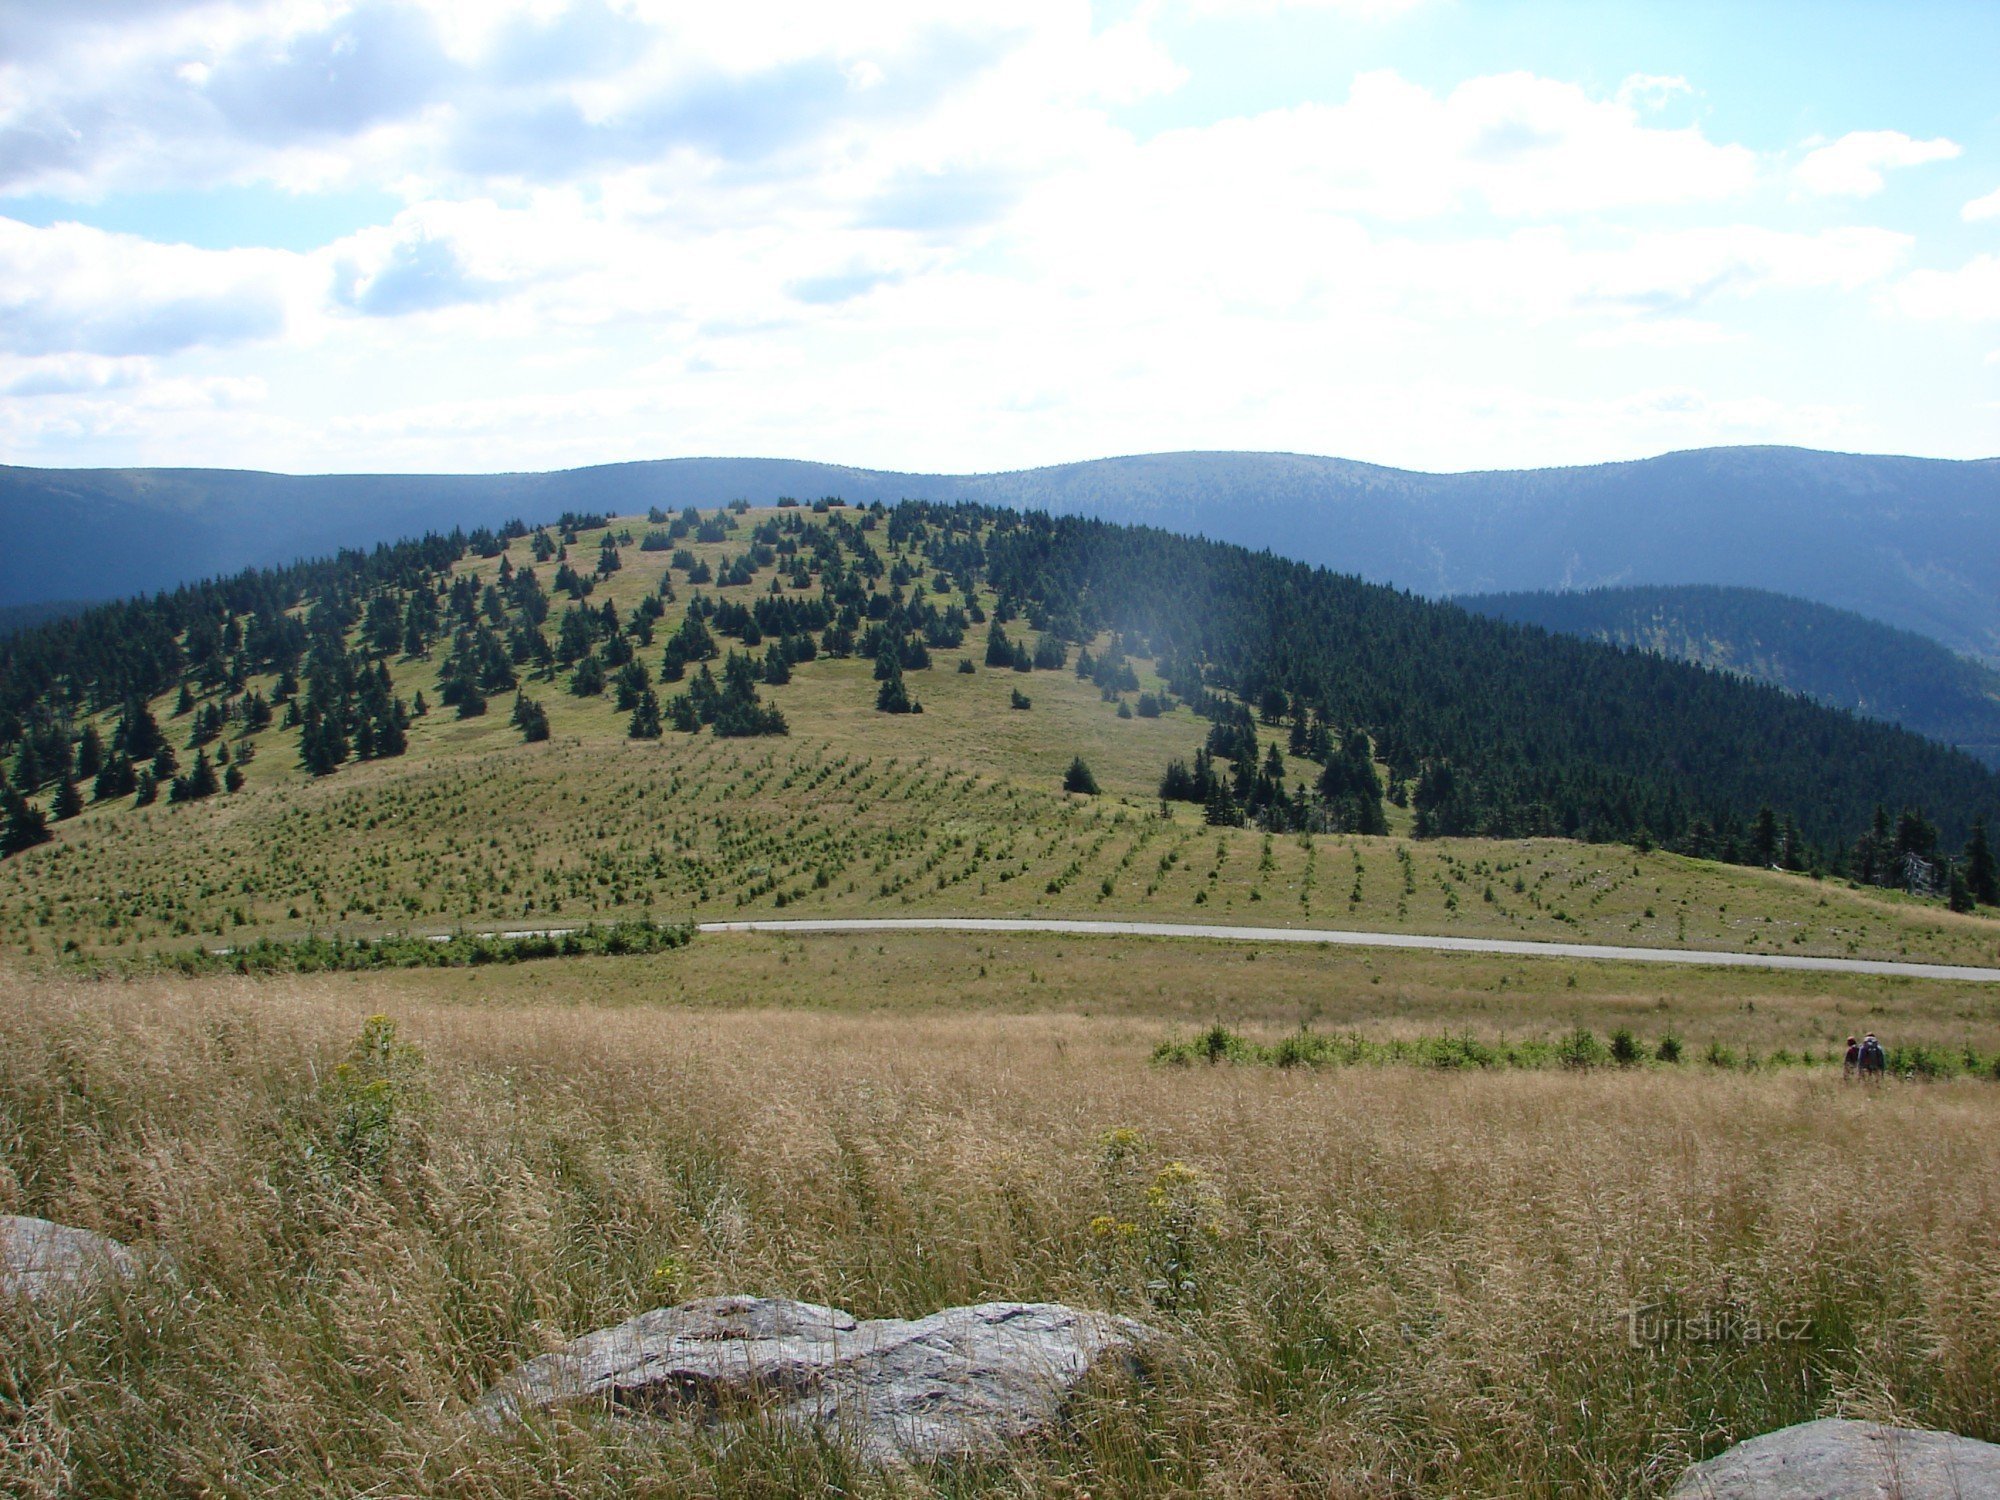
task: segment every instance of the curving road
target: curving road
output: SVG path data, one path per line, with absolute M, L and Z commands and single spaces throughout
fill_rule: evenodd
M 824 919 L 766 919 L 699 923 L 699 932 L 713 934 L 738 932 L 817 933 L 927 931 L 982 933 L 1046 933 L 1081 936 L 1130 936 L 1201 939 L 1238 942 L 1296 943 L 1650 963 L 1806 971 L 1988 983 L 2000 982 L 2000 968 L 1828 957 L 1407 934 L 1331 929 L 1300 929 L 1159 922 L 980 918 L 832 918 Z

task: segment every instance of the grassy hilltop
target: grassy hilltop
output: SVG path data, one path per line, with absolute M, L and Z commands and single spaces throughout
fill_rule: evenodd
M 963 641 L 905 677 L 922 713 L 879 713 L 871 658 L 818 656 L 758 693 L 785 716 L 790 734 L 736 739 L 676 733 L 635 741 L 613 687 L 578 697 L 569 668 L 520 666 L 521 691 L 545 710 L 549 739 L 525 744 L 502 692 L 470 719 L 445 706 L 446 650 L 381 658 L 398 698 L 431 707 L 409 723 L 407 751 L 314 777 L 300 767 L 301 727 L 230 728 L 207 748 L 233 744 L 243 790 L 181 805 L 96 804 L 56 827 L 56 842 L 0 864 L 0 934 L 25 951 L 118 956 L 224 937 L 551 924 L 625 917 L 965 913 L 1181 918 L 1985 963 L 2000 957 L 1997 925 L 1886 891 L 1658 853 L 1555 839 L 1409 839 L 1410 811 L 1385 804 L 1389 835 L 1279 834 L 1204 825 L 1201 807 L 1156 797 L 1169 759 L 1192 760 L 1210 726 L 1182 705 L 1153 718 L 1130 710 L 1144 696 L 1172 702 L 1153 660 L 1131 657 L 1129 689 L 1104 690 L 1069 667 L 1025 672 L 985 665 L 985 626 L 971 623 Z M 618 548 L 621 562 L 580 604 L 635 621 L 644 602 L 672 591 L 638 659 L 655 662 L 697 595 L 723 602 L 816 597 L 818 584 L 769 567 L 740 584 L 688 583 L 689 568 L 718 574 L 780 510 L 747 510 L 724 541 L 677 538 L 671 549 Z M 481 593 L 506 569 L 536 566 L 529 536 L 484 557 L 469 553 L 449 570 Z M 660 529 L 638 516 L 570 532 L 566 562 L 587 574 L 606 540 Z M 1258 749 L 1289 785 L 1312 784 L 1321 766 L 1288 752 L 1283 728 L 1257 725 Z M 214 692 L 178 716 L 173 689 L 149 703 L 168 741 L 180 744 Z M 1103 795 L 1064 795 L 1063 772 L 1080 755 Z M 929 562 L 916 548 L 882 547 L 888 563 L 918 573 Z M 1017 618 L 1004 627 L 1026 653 L 1047 635 Z M 252 674 L 235 697 L 273 697 L 277 679 Z M 999 606 L 990 587 L 967 595 L 984 612 Z M 96 716 L 103 737 L 114 737 L 120 709 Z
M 1565 838 L 1415 837 L 1413 809 L 1387 803 L 1385 834 L 1209 826 L 1202 806 L 1156 796 L 1169 760 L 1193 761 L 1214 726 L 1183 701 L 1154 717 L 1174 664 L 1133 651 L 1108 690 L 1075 670 L 986 666 L 984 622 L 903 676 L 922 713 L 880 713 L 872 659 L 819 655 L 755 689 L 786 735 L 630 737 L 632 711 L 518 664 L 549 738 L 527 743 L 504 690 L 469 718 L 447 705 L 453 652 L 384 654 L 393 699 L 427 701 L 401 752 L 313 775 L 299 763 L 306 724 L 223 727 L 242 788 L 176 804 L 107 798 L 0 865 L 0 1209 L 87 1226 L 172 1264 L 55 1324 L 0 1304 L 0 1490 L 18 1495 L 941 1496 L 1664 1495 L 1686 1464 L 1754 1433 L 1836 1411 L 2000 1437 L 2000 1345 L 1987 1288 L 2000 1284 L 2000 994 L 1938 981 L 1451 954 L 1038 935 L 716 935 L 648 954 L 374 972 L 176 973 L 172 956 L 271 939 L 754 916 L 971 914 L 1167 918 L 1958 961 L 2000 962 L 2000 920 L 1860 883 Z M 577 1415 L 510 1439 L 471 1429 L 466 1406 L 522 1359 L 653 1306 L 729 1291 L 784 1295 L 901 1317 L 986 1298 L 1051 1298 L 1143 1316 L 1168 1336 L 1143 1378 L 1095 1385 L 1056 1433 L 990 1465 L 882 1474 L 834 1448 L 757 1429 L 726 1442 L 689 1417 L 657 1439 Z M 815 598 L 774 565 L 742 584 L 692 584 L 675 551 L 714 574 L 780 511 L 751 509 L 724 539 L 643 551 L 644 517 L 574 530 L 567 561 L 588 573 L 606 535 L 635 537 L 583 603 L 630 620 L 671 581 L 643 658 L 656 668 L 695 599 Z M 275 673 L 148 704 L 186 769 L 203 707 L 276 692 Z M 1624 1312 L 1659 1304 L 1683 1327 L 1788 1327 L 1797 1337 L 1633 1340 Z M 1840 1041 L 1867 1028 L 1897 1048 L 1898 1075 L 1876 1089 L 1841 1082 Z M 529 536 L 450 565 L 482 598 L 504 563 L 552 577 Z M 1320 775 L 1279 724 L 1253 725 L 1289 787 Z M 1004 627 L 1031 659 L 1047 634 L 1021 615 Z M 128 707 L 111 702 L 90 718 L 108 743 Z M 1080 755 L 1101 792 L 1060 789 Z

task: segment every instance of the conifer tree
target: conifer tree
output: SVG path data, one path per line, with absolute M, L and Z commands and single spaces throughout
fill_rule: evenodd
M 1971 913 L 1975 908 L 1974 898 L 1963 869 L 1955 864 L 1950 871 L 1948 886 L 1948 909 L 1955 913 Z
M 75 774 L 78 780 L 93 778 L 104 765 L 105 751 L 103 738 L 96 725 L 92 723 L 86 726 L 77 746 Z
M 1982 817 L 1975 821 L 1971 836 L 1964 850 L 1965 879 L 1972 896 L 1980 904 L 2000 907 L 2000 872 L 1988 838 L 1986 820 Z
M 1099 795 L 1100 788 L 1087 764 L 1080 755 L 1073 759 L 1064 777 L 1063 788 L 1065 792 L 1086 795 Z
M 46 817 L 37 807 L 18 792 L 10 791 L 6 794 L 4 821 L 0 821 L 0 855 L 13 855 L 48 841 L 50 837 Z
M 660 706 L 655 692 L 649 687 L 640 694 L 628 725 L 628 736 L 633 739 L 648 740 L 661 738 L 663 730 Z
M 53 815 L 58 822 L 76 817 L 83 809 L 83 800 L 75 782 L 66 778 L 59 781 L 52 805 Z
M 45 778 L 34 736 L 28 735 L 23 738 L 13 771 L 13 785 L 23 792 L 30 792 L 39 787 Z
M 198 752 L 195 765 L 189 777 L 191 796 L 195 799 L 207 798 L 215 794 L 220 788 L 219 779 L 206 751 Z
M 114 737 L 114 746 L 125 756 L 134 762 L 150 759 L 163 742 L 163 735 L 149 707 L 142 700 L 134 699 L 128 704 Z
M 330 775 L 348 756 L 350 745 L 336 718 L 321 712 L 316 706 L 307 708 L 301 732 L 299 753 L 301 766 L 314 776 Z
M 114 754 L 108 758 L 98 772 L 93 784 L 93 800 L 101 802 L 128 795 L 135 789 L 135 773 L 131 761 L 121 754 Z
M 517 693 L 510 721 L 521 732 L 524 743 L 535 743 L 550 739 L 550 727 L 546 711 L 540 702 L 527 698 L 523 693 Z

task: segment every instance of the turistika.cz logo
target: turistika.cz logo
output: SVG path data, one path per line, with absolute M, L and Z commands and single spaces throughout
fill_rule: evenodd
M 1629 1348 L 1638 1349 L 1674 1343 L 1725 1344 L 1754 1344 L 1807 1341 L 1810 1337 L 1810 1319 L 1801 1318 L 1762 1319 L 1735 1307 L 1711 1307 L 1692 1312 L 1670 1311 L 1663 1301 L 1626 1308 L 1616 1318 L 1624 1325 Z

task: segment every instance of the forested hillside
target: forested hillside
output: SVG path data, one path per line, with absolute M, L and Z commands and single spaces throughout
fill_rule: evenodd
M 2000 663 L 2000 460 L 1958 462 L 1774 448 L 1731 448 L 1676 453 L 1641 461 L 1528 471 L 1428 474 L 1311 455 L 1214 452 L 1138 455 L 994 474 L 925 475 L 774 459 L 693 458 L 607 465 L 545 474 L 292 476 L 219 470 L 0 470 L 0 514 L 7 516 L 9 547 L 0 556 L 0 605 L 53 598 L 114 597 L 426 530 L 500 526 L 508 517 L 720 506 L 738 498 L 845 496 L 850 502 L 965 501 L 1150 525 L 1246 545 L 1433 596 L 1622 585 L 1703 583 L 1766 588 L 1860 613 L 1937 639 L 1956 651 Z
M 1465 596 L 1457 602 L 1480 614 L 1704 664 L 1798 692 L 1826 704 L 1895 723 L 1968 751 L 1991 765 L 2000 765 L 2000 673 L 1949 651 L 1933 640 L 1844 611 L 1763 590 L 1687 585 Z
M 1778 690 L 1677 662 L 1501 623 L 1327 571 L 1160 531 L 972 506 L 915 503 L 859 513 L 823 504 L 751 515 L 688 512 L 630 525 L 591 515 L 396 544 L 101 608 L 0 641 L 0 741 L 6 752 L 9 844 L 26 848 L 87 802 L 201 801 L 243 785 L 246 766 L 272 743 L 313 776 L 402 755 L 416 719 L 445 712 L 467 721 L 505 710 L 523 740 L 548 737 L 551 694 L 589 706 L 629 737 L 784 735 L 789 725 L 772 694 L 818 659 L 872 662 L 871 702 L 880 715 L 918 713 L 938 653 L 961 654 L 955 671 L 1059 672 L 1089 679 L 1122 717 L 1156 717 L 1184 705 L 1210 721 L 1195 767 L 1162 765 L 1161 793 L 1208 802 L 1212 820 L 1291 830 L 1380 831 L 1382 797 L 1409 805 L 1416 834 L 1623 838 L 1754 863 L 1842 862 L 1860 838 L 1862 873 L 1878 879 L 1893 853 L 1938 863 L 2000 807 L 2000 778 L 1968 757 L 1891 726 L 1855 720 Z M 590 598 L 634 553 L 658 559 L 658 583 L 625 609 Z M 1294 762 L 1259 736 L 1259 723 L 1287 739 Z M 1877 810 L 1927 814 L 1886 830 Z

